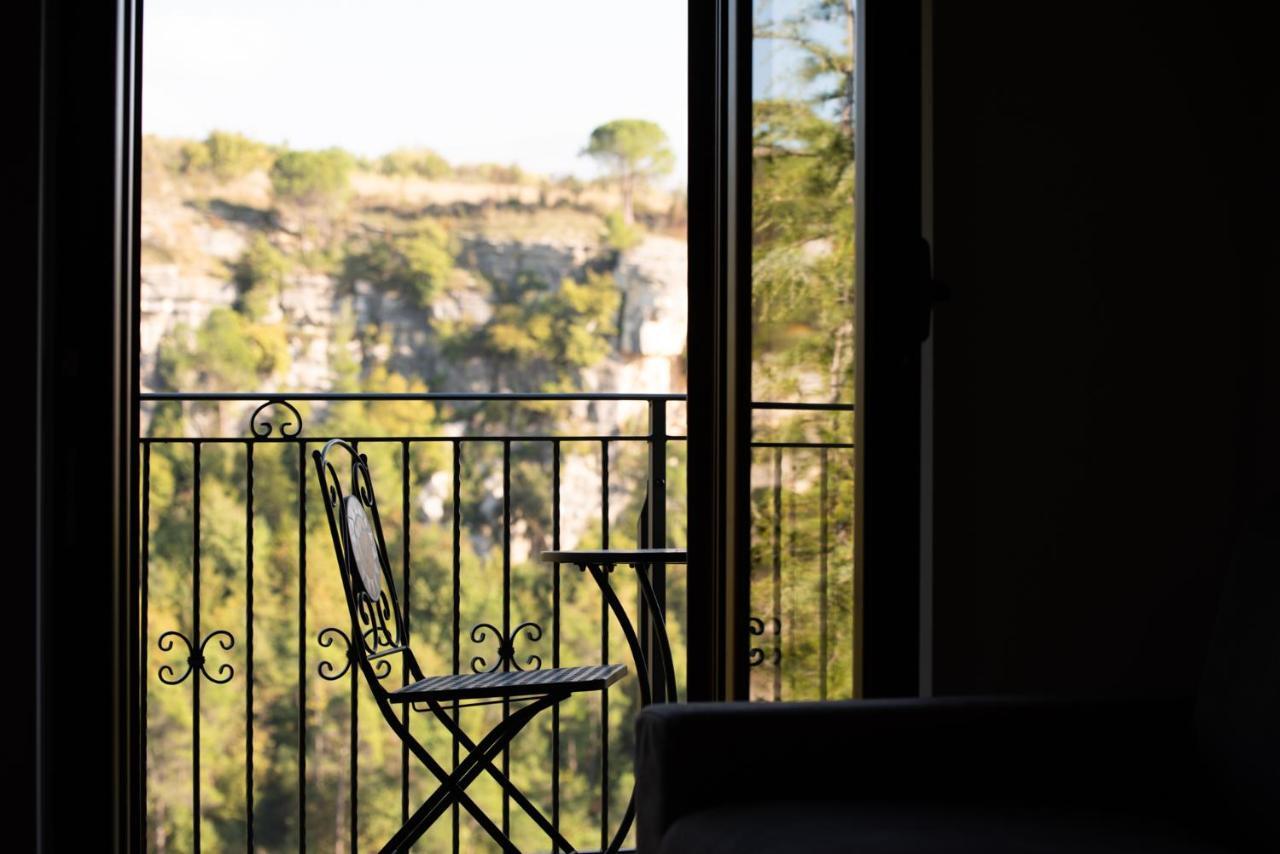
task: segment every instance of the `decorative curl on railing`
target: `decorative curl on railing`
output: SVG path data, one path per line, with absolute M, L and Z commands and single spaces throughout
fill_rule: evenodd
M 301 415 L 295 407 L 286 400 L 279 398 L 272 398 L 258 406 L 251 415 L 249 419 L 250 428 L 253 435 L 258 438 L 268 438 L 272 433 L 277 425 L 282 438 L 295 438 L 302 432 L 303 423 Z M 265 410 L 274 406 L 280 406 L 285 408 L 293 415 L 294 421 L 281 421 L 277 424 L 270 418 L 258 421 L 258 416 Z
M 318 673 L 320 677 L 328 681 L 336 681 L 345 675 L 350 669 L 352 660 L 351 645 L 348 635 L 340 629 L 335 627 L 327 627 L 319 632 L 317 640 L 319 645 L 324 648 L 328 648 L 334 645 L 336 639 L 341 639 L 345 660 L 341 670 L 335 672 L 336 667 L 331 661 L 321 660 L 318 666 Z
M 541 668 L 542 658 L 535 654 L 527 656 L 522 667 L 516 658 L 515 643 L 523 631 L 528 642 L 537 642 L 543 638 L 543 628 L 538 624 L 528 620 L 516 626 L 509 636 L 505 636 L 500 629 L 490 623 L 479 623 L 472 628 L 470 635 L 474 643 L 484 643 L 491 634 L 498 639 L 497 657 L 492 666 L 486 667 L 487 661 L 483 656 L 474 656 L 471 661 L 471 670 L 476 673 L 486 673 L 498 670 L 505 660 L 517 671 L 523 671 L 527 669 L 537 670 Z
M 349 636 L 338 627 L 326 627 L 319 632 L 317 639 L 319 646 L 326 648 L 333 647 L 337 641 L 341 641 L 343 654 L 345 661 L 339 671 L 333 661 L 321 660 L 317 668 L 318 674 L 327 681 L 336 681 L 348 673 L 354 660 L 354 654 Z M 382 680 L 391 674 L 392 668 L 390 660 L 384 658 L 370 661 L 375 677 Z M 379 629 L 370 629 L 364 633 L 364 642 L 368 648 L 368 636 Z
M 205 636 L 197 648 L 184 634 L 175 630 L 168 630 L 160 636 L 157 645 L 162 652 L 171 652 L 175 646 L 175 638 L 181 641 L 187 647 L 186 670 L 175 676 L 175 671 L 171 664 L 162 665 L 159 669 L 159 678 L 166 685 L 176 685 L 182 683 L 194 670 L 198 670 L 206 679 L 217 684 L 225 684 L 230 681 L 234 674 L 234 669 L 230 664 L 225 662 L 218 666 L 215 676 L 206 669 L 207 659 L 205 653 L 206 648 L 210 642 L 216 638 L 218 646 L 225 651 L 231 650 L 236 643 L 232 634 L 225 630 L 217 630 Z
M 748 665 L 754 667 L 764 663 L 767 658 L 771 659 L 771 663 L 776 666 L 780 663 L 782 655 L 781 644 L 777 643 L 774 647 L 771 655 L 767 655 L 765 650 L 761 647 L 753 647 L 748 650 Z M 766 629 L 766 622 L 760 617 L 751 617 L 748 621 L 748 631 L 751 636 L 764 636 Z M 772 626 L 774 638 L 780 636 L 781 630 L 780 620 L 771 617 L 768 624 Z

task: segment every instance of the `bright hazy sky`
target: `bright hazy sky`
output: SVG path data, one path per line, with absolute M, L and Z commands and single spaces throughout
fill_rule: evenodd
M 673 183 L 684 183 L 687 143 L 687 0 L 210 0 L 147 0 L 145 7 L 143 123 L 146 134 L 202 138 L 212 129 L 234 130 L 265 141 L 306 149 L 337 145 L 370 157 L 403 146 L 434 148 L 452 162 L 515 162 L 527 170 L 548 174 L 595 174 L 589 159 L 577 156 L 595 126 L 617 117 L 655 120 L 668 134 L 679 159 Z

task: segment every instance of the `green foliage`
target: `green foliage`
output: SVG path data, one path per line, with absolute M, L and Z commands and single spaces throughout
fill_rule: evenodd
M 454 266 L 454 256 L 447 233 L 435 221 L 423 220 L 406 234 L 383 235 L 350 248 L 343 263 L 343 277 L 349 284 L 360 280 L 369 281 L 379 288 L 411 294 L 419 306 L 426 307 L 442 288 Z
M 326 626 L 349 627 L 322 503 L 309 462 L 294 445 L 257 442 L 251 464 L 243 443 L 202 446 L 200 490 L 202 633 L 228 629 L 238 640 L 232 651 L 208 646 L 210 672 L 226 661 L 236 669 L 229 684 L 201 683 L 202 829 L 209 850 L 232 850 L 244 840 L 245 612 L 249 548 L 246 534 L 247 470 L 253 470 L 254 696 L 253 700 L 255 832 L 263 850 L 297 850 L 300 846 L 298 821 L 299 717 L 306 719 L 307 846 L 317 851 L 346 846 L 352 679 L 322 680 L 323 661 L 341 670 L 344 648 L 320 646 L 318 636 Z M 191 636 L 195 487 L 192 446 L 186 441 L 164 442 L 160 436 L 194 436 L 198 413 L 168 411 L 150 423 L 147 562 L 148 840 L 151 851 L 187 850 L 191 837 L 192 691 L 160 683 L 158 669 L 168 663 L 183 671 L 183 645 L 167 652 L 156 646 L 161 633 L 174 628 Z M 411 546 L 408 593 L 412 645 L 427 674 L 452 673 L 454 546 L 450 497 L 453 454 L 450 443 L 413 442 L 405 459 L 401 442 L 365 442 L 360 449 L 367 454 L 398 585 L 404 544 Z M 503 469 L 499 443 L 467 443 L 459 458 L 463 528 L 456 552 L 461 583 L 461 668 L 478 654 L 492 661 L 493 645 L 471 643 L 470 626 L 502 619 L 504 570 L 500 503 L 492 481 Z M 535 556 L 551 546 L 550 449 L 546 443 L 516 443 L 512 448 L 511 520 L 530 553 L 510 561 L 510 609 L 514 620 L 534 620 L 550 631 L 553 572 Z M 567 837 L 585 846 L 599 834 L 600 748 L 598 705 L 590 698 L 566 703 L 560 717 L 561 826 Z M 357 678 L 360 815 L 356 850 L 374 850 L 399 826 L 400 746 L 376 712 L 363 681 Z M 438 435 L 444 426 L 441 413 L 428 403 L 344 402 L 303 411 L 306 437 Z M 560 570 L 559 653 L 565 666 L 599 661 L 600 595 L 584 574 Z M 637 691 L 633 678 L 611 690 L 609 714 L 611 776 L 605 787 L 615 822 L 625 808 Z M 610 456 L 617 519 L 609 542 L 616 547 L 634 546 L 633 529 L 643 491 L 644 445 L 618 443 Z M 545 714 L 511 745 L 511 776 L 533 792 L 544 791 L 549 772 L 550 716 Z M 360 378 L 360 390 L 374 392 L 424 391 L 424 385 L 376 365 Z M 564 444 L 561 467 L 599 479 L 599 445 Z M 449 756 L 450 740 L 428 715 L 412 714 L 414 732 L 437 758 Z M 672 572 L 669 629 L 678 661 L 683 661 L 683 586 Z M 681 449 L 676 445 L 671 483 L 673 537 L 684 531 Z M 481 779 L 468 791 L 489 815 L 501 814 L 501 791 Z M 511 826 L 520 850 L 539 850 L 546 841 L 532 824 L 518 819 Z M 503 713 L 498 707 L 463 711 L 464 727 L 482 733 Z M 246 435 L 245 411 L 230 406 L 215 419 L 226 426 L 217 435 Z M 461 850 L 487 851 L 491 843 L 474 823 L 461 823 Z M 537 642 L 522 637 L 517 652 L 552 660 L 549 634 Z M 624 601 L 635 602 L 639 591 L 627 572 L 613 580 Z M 412 803 L 428 792 L 433 781 L 412 766 Z M 423 842 L 427 850 L 448 849 L 448 821 Z M 578 310 L 589 310 L 595 298 L 578 288 L 564 297 Z M 306 546 L 305 607 L 298 613 L 302 582 L 299 548 Z M 601 534 L 591 525 L 574 545 L 598 546 Z M 298 514 L 299 476 L 305 489 L 306 520 Z M 408 516 L 401 502 L 401 472 L 407 472 Z M 298 661 L 306 651 L 306 688 L 299 684 Z M 445 503 L 432 513 L 429 498 L 442 495 Z
M 805 0 L 792 5 L 757 4 L 754 50 L 771 54 L 773 68 L 786 69 L 767 81 L 770 96 L 753 102 L 752 177 L 752 392 L 755 399 L 851 402 L 854 394 L 854 244 L 853 9 L 851 0 Z M 791 700 L 852 696 L 855 619 L 853 548 L 854 455 L 850 449 L 760 448 L 752 453 L 751 612 L 767 621 L 764 633 L 751 639 L 764 661 L 750 672 L 752 697 Z M 784 443 L 852 443 L 852 416 L 777 413 L 755 419 L 754 439 Z M 787 18 L 769 17 L 784 8 Z
M 609 122 L 594 129 L 584 153 L 601 161 L 618 172 L 627 171 L 637 175 L 654 177 L 669 174 L 674 164 L 674 155 L 670 149 L 668 139 L 664 131 L 655 122 L 639 119 L 620 119 Z
M 551 288 L 535 276 L 521 273 L 513 282 L 494 284 L 492 296 L 493 314 L 485 323 L 477 326 L 443 330 L 448 351 L 462 357 L 484 356 L 493 373 L 495 387 L 515 391 L 565 391 L 577 384 L 583 369 L 599 362 L 610 350 L 620 299 L 618 288 L 611 275 L 588 272 L 584 282 L 564 278 L 558 288 Z
M 643 233 L 639 227 L 626 221 L 625 215 L 618 211 L 610 211 L 605 217 L 605 229 L 601 239 L 607 247 L 619 251 L 625 251 L 639 244 L 643 238 Z
M 215 176 L 223 180 L 239 177 L 257 169 L 266 167 L 270 161 L 270 154 L 263 144 L 237 133 L 212 131 L 204 143 L 209 151 L 211 168 Z
M 157 358 L 157 372 L 163 387 L 178 390 L 240 391 L 259 388 L 262 382 L 287 370 L 290 363 L 289 345 L 285 331 L 281 326 L 258 324 L 233 309 L 221 308 L 213 310 L 199 329 L 178 328 L 161 343 Z
M 852 70 L 851 42 L 833 48 L 830 32 L 852 32 L 852 8 L 842 0 L 815 0 L 790 19 L 757 21 L 756 38 L 781 47 L 796 72 L 796 87 L 790 96 L 758 100 L 753 103 L 752 238 L 753 383 L 759 396 L 771 399 L 792 399 L 819 388 L 822 399 L 851 400 L 853 391 L 854 271 L 854 145 L 851 110 Z
M 634 194 L 638 186 L 653 178 L 669 174 L 674 166 L 675 158 L 665 133 L 655 122 L 639 119 L 618 119 L 595 128 L 583 153 L 597 160 L 619 184 L 623 199 L 623 217 L 628 224 L 634 220 L 633 204 Z
M 179 150 L 179 170 L 185 174 L 190 174 L 208 169 L 211 163 L 211 157 L 209 149 L 203 142 L 195 141 L 187 141 L 182 144 Z
M 186 650 L 158 648 L 160 633 L 174 628 L 192 636 L 193 538 L 200 543 L 201 635 L 225 628 L 237 638 L 234 649 L 206 648 L 211 673 L 225 660 L 236 669 L 228 685 L 200 682 L 202 825 L 206 851 L 243 848 L 245 792 L 246 604 L 250 563 L 253 568 L 253 796 L 257 845 L 267 851 L 299 850 L 299 769 L 306 756 L 307 848 L 349 850 L 351 679 L 321 680 L 320 661 L 343 667 L 343 649 L 318 645 L 321 628 L 348 625 L 323 509 L 309 458 L 294 444 L 247 441 L 249 404 L 157 404 L 148 423 L 147 600 L 147 850 L 188 851 L 195 819 L 191 812 L 192 682 L 167 686 L 158 679 L 160 666 L 184 667 Z M 365 441 L 396 573 L 408 572 L 413 644 L 429 674 L 453 672 L 453 560 L 461 577 L 461 669 L 476 655 L 493 656 L 493 645 L 473 644 L 467 631 L 479 621 L 501 622 L 504 572 L 509 571 L 512 619 L 538 621 L 548 632 L 540 641 L 521 640 L 517 649 L 551 663 L 552 572 L 536 555 L 553 544 L 550 442 L 511 442 L 509 497 L 514 549 L 504 564 L 502 442 L 463 442 L 458 447 L 461 536 L 453 542 L 452 476 L 455 448 L 451 441 L 410 443 Z M 289 329 L 269 311 L 294 268 L 320 269 L 409 294 L 425 305 L 452 276 L 455 248 L 438 222 L 370 218 L 354 240 L 347 220 L 301 210 L 302 225 L 286 234 L 267 219 L 254 220 L 249 245 L 228 270 L 240 292 L 234 307 L 215 310 L 196 328 L 178 327 L 159 345 L 155 386 L 168 389 L 241 391 L 279 388 L 289 366 Z M 621 297 L 611 276 L 588 274 L 552 284 L 527 276 L 491 284 L 494 313 L 485 323 L 434 323 L 450 353 L 494 367 L 494 389 L 581 391 L 585 372 L 611 353 Z M 560 715 L 561 825 L 569 839 L 588 848 L 600 832 L 599 790 L 606 789 L 613 824 L 625 810 L 637 699 L 633 678 L 611 690 L 608 716 L 610 779 L 601 781 L 600 715 L 596 697 L 570 701 Z M 557 405 L 445 405 L 384 401 L 299 404 L 310 451 L 326 436 L 475 436 L 491 425 L 563 433 L 575 410 Z M 361 802 L 356 850 L 375 850 L 399 824 L 400 746 L 376 713 L 363 683 L 357 682 L 360 720 L 355 732 Z M 423 377 L 401 375 L 382 360 L 388 330 L 358 326 L 349 299 L 336 308 L 329 364 L 333 391 L 424 392 Z M 566 569 L 558 586 L 560 655 L 565 666 L 599 662 L 601 598 L 589 578 Z M 644 489 L 644 443 L 610 444 L 611 546 L 630 547 Z M 270 174 L 281 202 L 320 206 L 343 198 L 345 183 L 318 180 L 335 171 L 320 152 L 267 152 L 282 161 Z M 543 715 L 511 747 L 512 778 L 545 798 L 551 746 L 550 715 Z M 559 447 L 564 507 L 569 490 L 601 476 L 600 443 L 565 442 Z M 683 446 L 672 443 L 669 524 L 673 545 L 684 541 Z M 669 625 L 677 659 L 682 662 L 683 571 L 671 573 Z M 437 758 L 449 756 L 450 740 L 428 717 L 413 714 L 413 728 Z M 564 547 L 600 545 L 603 538 L 595 515 L 578 534 L 565 514 Z M 468 791 L 489 815 L 501 814 L 502 793 L 482 778 Z M 520 850 L 544 849 L 543 834 L 517 816 L 512 829 Z M 502 714 L 500 707 L 464 710 L 467 731 L 482 732 Z M 461 851 L 488 850 L 490 840 L 463 815 Z M 198 518 L 192 437 L 218 435 L 242 441 L 202 444 Z M 502 184 L 526 179 L 515 167 L 490 166 L 469 173 Z M 447 850 L 449 822 L 443 820 L 422 843 L 423 850 Z M 639 591 L 626 571 L 613 582 L 625 602 L 636 602 Z M 414 767 L 410 785 L 414 805 L 433 782 Z M 191 156 L 213 173 L 210 146 L 195 142 Z M 629 435 L 645 431 L 638 419 L 619 428 Z M 627 231 L 615 214 L 615 238 L 623 244 Z M 253 473 L 251 521 L 247 517 L 249 470 Z M 412 555 L 407 570 L 398 562 L 407 544 Z M 624 643 L 615 631 L 613 661 Z
M 233 277 L 240 291 L 240 308 L 249 319 L 258 320 L 266 313 L 271 303 L 279 300 L 284 284 L 285 277 L 292 269 L 292 263 L 281 251 L 274 247 L 266 236 L 260 232 L 254 235 L 249 246 L 233 266 Z
M 211 132 L 203 142 L 185 142 L 180 150 L 180 170 L 185 173 L 208 171 L 217 179 L 223 181 L 232 180 L 269 165 L 272 155 L 267 146 L 238 133 L 216 130 Z
M 342 149 L 331 148 L 317 151 L 287 151 L 279 155 L 269 173 L 273 190 L 278 198 L 305 206 L 339 203 L 345 200 L 349 192 L 349 179 L 355 163 L 351 155 Z
M 453 171 L 449 163 L 437 153 L 428 149 L 399 149 L 385 155 L 377 160 L 376 167 L 381 174 L 393 176 L 415 176 L 431 180 L 450 176 Z

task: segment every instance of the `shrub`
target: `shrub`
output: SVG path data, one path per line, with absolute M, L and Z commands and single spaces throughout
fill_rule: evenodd
M 318 151 L 287 151 L 279 155 L 270 171 L 272 186 L 277 197 L 305 206 L 344 201 L 349 190 L 349 177 L 355 162 L 352 156 L 342 149 L 331 148 Z
M 203 143 L 209 152 L 209 165 L 214 175 L 221 180 L 228 180 L 243 176 L 257 169 L 266 167 L 270 161 L 270 155 L 266 146 L 241 134 L 214 130 Z
M 433 151 L 425 149 L 399 149 L 385 155 L 377 161 L 377 168 L 380 173 L 391 176 L 416 176 L 428 179 L 435 179 L 450 176 L 453 171 L 451 165 L 441 156 Z
M 241 177 L 257 169 L 266 167 L 271 162 L 271 153 L 267 146 L 238 133 L 214 130 L 202 142 L 190 141 L 183 143 L 179 153 L 179 169 L 186 174 L 207 171 L 220 180 L 226 181 Z
M 628 223 L 623 213 L 619 211 L 610 211 L 605 218 L 605 229 L 601 238 L 607 247 L 619 251 L 625 251 L 637 245 L 643 237 L 642 231 L 637 225 Z
M 426 220 L 418 224 L 415 230 L 406 234 L 382 236 L 368 243 L 361 249 L 348 253 L 345 262 L 345 279 L 350 283 L 360 280 L 368 281 L 382 289 L 399 291 L 411 294 L 420 306 L 426 307 L 441 289 L 454 266 L 454 260 L 446 231 L 436 223 Z
M 258 233 L 254 237 L 249 246 L 233 266 L 233 277 L 240 291 L 240 310 L 251 319 L 258 319 L 265 313 L 270 302 L 278 300 L 284 285 L 284 279 L 292 267 L 290 260 L 268 240 L 265 235 Z
M 188 174 L 208 169 L 211 163 L 210 150 L 204 142 L 194 141 L 183 142 L 179 152 L 179 171 Z
M 196 388 L 215 390 L 239 390 L 257 387 L 262 381 L 289 369 L 290 355 L 286 332 L 281 326 L 257 324 L 231 308 L 219 308 L 212 311 L 205 321 L 193 334 L 185 327 L 176 329 L 161 346 L 156 368 L 164 385 L 173 389 Z

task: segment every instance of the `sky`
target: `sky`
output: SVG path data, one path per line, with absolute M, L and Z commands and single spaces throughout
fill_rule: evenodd
M 515 163 L 532 173 L 595 176 L 594 164 L 579 154 L 594 127 L 615 118 L 642 118 L 657 122 L 667 133 L 678 160 L 671 184 L 684 184 L 687 144 L 687 0 L 211 0 L 147 0 L 144 18 L 143 133 L 201 139 L 212 129 L 236 131 L 260 140 L 300 148 L 343 147 L 359 155 L 375 156 L 400 147 L 431 147 L 452 162 Z

